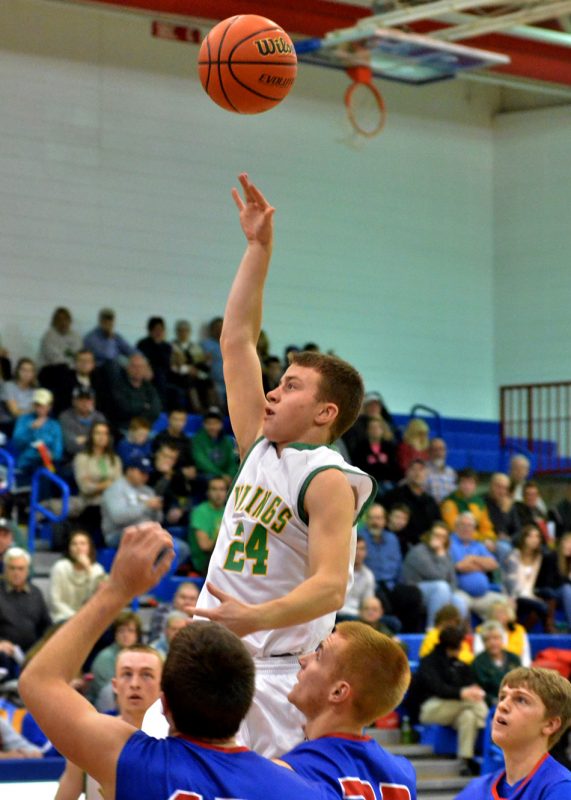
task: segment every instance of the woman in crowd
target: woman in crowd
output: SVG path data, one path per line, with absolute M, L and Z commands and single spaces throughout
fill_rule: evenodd
M 15 419 L 25 414 L 33 412 L 33 398 L 35 389 L 37 386 L 37 380 L 36 367 L 34 361 L 28 358 L 21 358 L 17 363 L 13 380 L 6 382 L 3 386 L 3 400 L 10 415 Z
M 409 550 L 403 562 L 402 579 L 404 583 L 417 585 L 423 596 L 427 614 L 427 628 L 433 628 L 437 611 L 446 604 L 452 604 L 457 607 L 463 620 L 468 616 L 468 608 L 464 598 L 455 591 L 456 583 L 456 574 L 453 562 L 449 554 L 449 532 L 444 522 L 436 522 L 426 534 L 422 537 L 422 541 Z
M 401 476 L 396 457 L 396 448 L 391 430 L 381 416 L 373 416 L 368 418 L 366 428 L 366 436 L 358 440 L 355 444 L 352 456 L 353 464 L 374 477 L 377 482 L 380 494 L 393 488 L 394 484 Z
M 475 658 L 472 664 L 472 669 L 477 683 L 486 693 L 486 701 L 489 707 L 497 704 L 500 685 L 504 676 L 512 669 L 521 666 L 519 657 L 504 649 L 504 633 L 502 625 L 498 621 L 491 620 L 481 625 L 479 631 L 485 649 Z
M 522 666 L 529 667 L 531 663 L 531 655 L 529 639 L 525 628 L 517 622 L 513 601 L 500 599 L 489 607 L 488 614 L 488 621 L 493 620 L 499 622 L 503 630 L 503 641 L 504 649 L 519 657 Z M 475 630 L 474 641 L 474 651 L 476 655 L 484 650 L 484 643 L 480 634 L 481 626 Z
M 556 600 L 551 596 L 558 583 L 554 554 L 544 551 L 542 534 L 536 525 L 530 524 L 524 527 L 519 539 L 505 561 L 503 572 L 504 587 L 508 595 L 515 599 L 518 620 L 530 631 L 540 619 L 547 632 L 554 632 L 554 615 Z M 547 590 L 545 599 L 541 596 L 543 587 Z
M 400 469 L 404 473 L 415 459 L 419 459 L 426 462 L 429 458 L 429 428 L 427 424 L 424 420 L 418 418 L 414 418 L 409 421 L 403 433 L 403 440 L 398 449 L 398 461 Z
M 92 595 L 105 575 L 104 569 L 96 560 L 95 546 L 91 537 L 86 531 L 76 530 L 71 534 L 63 557 L 54 563 L 50 573 L 49 604 L 53 623 L 61 623 L 72 617 Z
M 40 367 L 65 365 L 73 370 L 75 363 L 75 355 L 82 347 L 82 337 L 72 329 L 72 315 L 66 307 L 59 307 L 54 310 L 51 320 L 50 327 L 43 335 L 40 343 L 39 360 Z
M 82 511 L 79 518 L 80 523 L 88 530 L 94 539 L 97 546 L 104 546 L 101 531 L 101 515 L 100 508 L 103 492 L 122 475 L 122 466 L 121 461 L 114 451 L 110 429 L 107 423 L 95 423 L 90 429 L 84 451 L 76 455 L 73 462 L 74 477 L 79 488 Z
M 419 649 L 419 658 L 423 658 L 433 651 L 440 641 L 440 635 L 442 631 L 449 627 L 460 628 L 465 626 L 465 619 L 462 618 L 458 609 L 453 604 L 446 604 L 437 611 L 434 622 L 434 627 L 428 629 Z M 461 644 L 458 659 L 467 664 L 471 664 L 474 659 L 473 644 L 473 638 L 470 634 L 466 634 Z

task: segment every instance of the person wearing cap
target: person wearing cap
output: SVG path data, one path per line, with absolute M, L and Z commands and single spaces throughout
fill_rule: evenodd
M 112 547 L 118 546 L 122 536 L 124 528 L 146 522 L 159 522 L 162 518 L 162 500 L 147 483 L 153 468 L 150 459 L 135 457 L 126 463 L 124 475 L 116 481 L 104 491 L 101 504 L 102 520 L 102 530 L 107 546 Z
M 30 479 L 34 471 L 39 467 L 53 465 L 61 460 L 63 453 L 63 438 L 61 428 L 58 422 L 49 416 L 53 400 L 53 395 L 48 389 L 40 388 L 35 390 L 33 398 L 33 411 L 18 418 L 12 440 L 12 444 L 17 454 L 16 466 L 20 473 L 20 482 L 25 482 Z
M 106 423 L 104 415 L 95 409 L 95 392 L 89 387 L 77 386 L 72 393 L 72 406 L 59 416 L 59 422 L 62 430 L 64 445 L 64 454 L 66 461 L 70 461 L 79 453 L 84 451 L 90 429 L 95 423 Z
M 84 347 L 89 350 L 94 354 L 98 367 L 108 361 L 117 361 L 121 356 L 128 357 L 135 352 L 135 348 L 130 345 L 121 335 L 115 332 L 115 312 L 109 308 L 102 308 L 99 313 L 97 326 L 84 337 Z
M 222 478 L 229 485 L 238 468 L 233 439 L 223 433 L 223 418 L 219 408 L 211 407 L 203 417 L 203 426 L 192 439 L 192 450 L 195 464 L 199 475 L 207 480 L 216 477 Z

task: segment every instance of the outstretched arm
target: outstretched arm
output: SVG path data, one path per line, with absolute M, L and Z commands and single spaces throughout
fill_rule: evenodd
M 339 470 L 331 469 L 318 474 L 310 483 L 305 500 L 305 508 L 309 518 L 309 576 L 287 595 L 258 605 L 244 604 L 208 583 L 209 591 L 222 602 L 218 607 L 211 609 L 196 609 L 195 614 L 220 622 L 241 637 L 255 631 L 281 628 L 304 623 L 341 608 L 345 600 L 350 556 L 351 533 L 355 511 L 355 497 L 347 479 Z
M 124 745 L 136 729 L 122 720 L 98 713 L 90 703 L 69 685 L 95 643 L 124 607 L 134 597 L 147 591 L 167 572 L 174 556 L 171 536 L 154 522 L 126 529 L 108 581 L 72 619 L 65 623 L 31 660 L 23 672 L 19 684 L 20 692 L 25 703 L 44 733 L 58 750 L 81 769 L 93 776 L 102 786 L 104 796 L 114 796 L 117 761 Z M 164 549 L 166 553 L 155 566 L 156 559 Z
M 249 180 L 248 176 L 244 173 L 239 176 L 244 196 L 244 201 L 236 189 L 232 189 L 232 195 L 239 212 L 241 225 L 247 240 L 247 246 L 230 291 L 225 311 L 221 339 L 224 372 L 231 422 L 242 458 L 260 433 L 263 419 L 265 399 L 262 382 L 261 368 L 256 349 L 262 321 L 263 293 L 271 256 L 273 239 L 273 218 L 274 210 L 262 194 Z

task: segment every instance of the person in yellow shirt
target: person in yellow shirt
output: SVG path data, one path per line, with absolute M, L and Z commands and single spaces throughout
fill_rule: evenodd
M 441 631 L 448 627 L 462 627 L 463 621 L 457 608 L 452 604 L 446 604 L 440 608 L 435 617 L 435 626 L 427 631 L 420 648 L 419 653 L 419 658 L 423 658 L 433 651 L 436 646 L 440 641 L 440 635 Z M 471 664 L 474 658 L 474 653 L 472 647 L 472 639 L 471 635 L 466 635 L 462 641 L 458 658 L 466 664 Z
M 489 517 L 485 502 L 481 496 L 476 494 L 477 490 L 477 474 L 474 470 L 468 468 L 458 471 L 458 488 L 444 500 L 441 506 L 441 514 L 450 531 L 454 531 L 458 517 L 461 513 L 469 511 L 473 514 L 476 521 L 476 539 L 480 541 L 495 540 L 496 536 L 492 523 Z

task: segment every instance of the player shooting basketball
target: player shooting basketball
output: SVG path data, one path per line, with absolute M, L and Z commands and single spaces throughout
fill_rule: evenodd
M 303 738 L 301 714 L 287 702 L 287 695 L 295 682 L 299 656 L 313 651 L 333 628 L 335 613 L 344 602 L 355 546 L 354 522 L 376 488 L 372 478 L 348 464 L 329 445 L 351 426 L 360 411 L 363 395 L 362 379 L 356 370 L 341 359 L 317 353 L 297 353 L 276 389 L 264 396 L 261 368 L 256 348 L 262 321 L 263 293 L 272 251 L 274 209 L 244 173 L 239 177 L 245 199 L 234 188 L 233 193 L 247 245 L 227 301 L 221 340 L 230 417 L 243 461 L 230 493 L 204 588 L 197 603 L 197 614 L 222 623 L 243 638 L 256 663 L 256 698 L 240 735 L 243 743 L 270 757 L 287 751 Z M 157 729 L 145 721 L 144 729 L 156 735 Z

